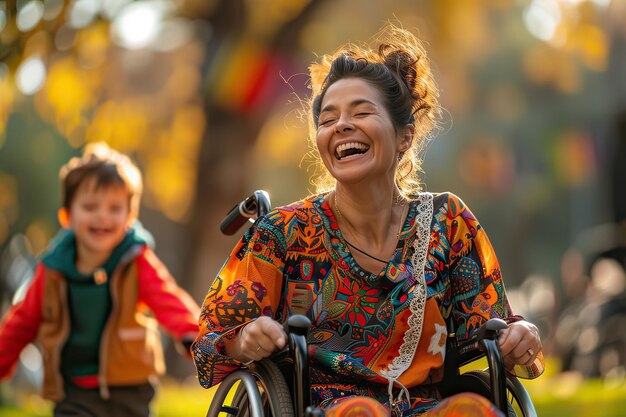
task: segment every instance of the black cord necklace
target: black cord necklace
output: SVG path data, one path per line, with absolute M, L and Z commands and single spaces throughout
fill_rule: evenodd
M 372 259 L 384 264 L 388 264 L 388 261 L 383 260 L 368 253 L 353 244 L 347 240 L 344 233 L 343 237 L 344 241 L 352 248 L 356 250 L 366 256 Z M 336 209 L 338 217 L 345 223 L 346 222 L 340 210 L 338 205 L 336 196 L 336 192 L 333 193 L 334 201 L 334 205 Z M 400 225 L 396 235 L 396 240 L 398 240 L 403 224 L 402 220 L 404 213 L 404 202 L 402 203 L 403 209 L 400 220 Z
M 382 263 L 385 264 L 389 263 L 388 262 L 374 256 L 368 253 L 357 247 L 350 242 L 346 239 L 345 234 L 343 237 L 345 242 L 351 247 L 361 253 L 372 259 Z

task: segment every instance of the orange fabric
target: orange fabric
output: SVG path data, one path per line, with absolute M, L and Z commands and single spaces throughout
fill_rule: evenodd
M 502 414 L 490 401 L 483 397 L 472 393 L 463 393 L 451 397 L 443 401 L 434 408 L 419 415 L 426 417 L 502 417 Z M 338 400 L 326 410 L 325 417 L 388 417 L 392 415 L 391 411 L 375 400 L 369 397 L 359 396 L 356 396 Z
M 386 417 L 390 416 L 391 412 L 379 402 L 369 397 L 362 396 L 348 397 L 344 400 L 338 400 L 335 404 L 326 410 L 325 417 Z
M 425 417 L 502 417 L 503 415 L 492 403 L 485 398 L 476 394 L 470 393 L 463 393 L 450 397 L 443 401 L 436 407 L 422 414 Z
M 443 366 L 447 335 L 446 326 L 434 297 L 427 300 L 425 307 L 424 323 L 419 344 L 410 367 L 398 379 L 399 382 L 408 387 L 415 386 L 425 382 L 429 377 L 433 371 Z M 391 339 L 387 347 L 383 347 L 382 353 L 377 356 L 376 363 L 371 368 L 378 373 L 388 368 L 389 359 L 398 356 L 398 351 L 403 341 L 404 333 L 395 333 L 393 339 Z M 405 324 L 408 320 L 409 310 L 406 310 L 400 313 L 406 317 L 399 317 Z
M 263 315 L 282 321 L 293 313 L 307 314 L 312 323 L 308 338 L 312 403 L 324 408 L 335 400 L 355 396 L 370 396 L 383 404 L 403 402 L 402 407 L 420 413 L 432 407 L 440 400 L 434 384 L 441 378 L 448 323 L 452 324 L 458 340 L 466 340 L 482 323 L 491 318 L 505 318 L 511 315 L 497 258 L 483 228 L 471 212 L 457 196 L 447 193 L 433 195 L 432 217 L 424 218 L 426 200 L 417 199 L 410 202 L 396 248 L 385 269 L 379 274 L 364 270 L 354 259 L 324 195 L 317 195 L 274 210 L 259 219 L 238 242 L 207 293 L 200 317 L 200 331 L 193 348 L 198 380 L 205 387 L 214 386 L 243 364 L 226 355 L 224 340 L 232 337 L 242 325 Z M 419 342 L 409 367 L 398 378 L 393 375 L 388 380 L 383 372 L 398 356 L 401 345 L 418 337 L 409 325 L 410 309 L 424 279 L 428 293 Z M 429 248 L 419 248 L 426 257 L 423 270 L 414 271 L 413 254 L 422 237 Z M 398 399 L 402 386 L 407 387 L 411 402 Z M 407 355 L 396 362 L 404 366 L 412 359 Z M 395 383 L 390 394 L 389 383 Z

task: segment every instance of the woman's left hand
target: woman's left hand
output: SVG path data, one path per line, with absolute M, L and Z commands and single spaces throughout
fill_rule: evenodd
M 529 322 L 522 320 L 509 324 L 508 328 L 501 330 L 498 341 L 501 353 L 503 355 L 505 368 L 511 370 L 515 364 L 529 366 L 533 364 L 534 360 L 542 349 L 542 346 L 537 327 Z

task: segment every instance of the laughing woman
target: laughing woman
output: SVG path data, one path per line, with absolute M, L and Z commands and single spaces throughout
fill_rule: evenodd
M 349 44 L 310 67 L 313 93 L 310 108 L 311 136 L 326 175 L 316 181 L 320 193 L 273 211 L 257 220 L 238 243 L 208 291 L 200 318 L 200 332 L 193 349 L 199 380 L 204 387 L 212 386 L 248 361 L 259 361 L 285 346 L 286 338 L 281 324 L 290 314 L 305 314 L 313 324 L 308 336 L 313 404 L 326 409 L 326 416 L 448 415 L 454 410 L 456 416 L 500 416 L 500 412 L 486 399 L 466 392 L 442 401 L 435 387 L 443 363 L 447 320 L 454 320 L 460 340 L 490 318 L 503 318 L 509 327 L 501 332 L 499 344 L 509 370 L 518 364 L 534 377 L 543 369 L 542 347 L 536 326 L 513 314 L 508 303 L 498 261 L 482 226 L 460 198 L 450 193 L 422 192 L 418 175 L 421 167 L 421 152 L 439 117 L 438 94 L 422 44 L 409 32 L 388 24 L 378 36 L 374 50 Z M 250 307 L 240 314 L 219 314 L 225 310 L 240 312 L 242 303 Z

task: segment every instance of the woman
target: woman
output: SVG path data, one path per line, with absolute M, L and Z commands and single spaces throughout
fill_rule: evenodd
M 432 383 L 439 379 L 444 358 L 447 319 L 453 319 L 461 340 L 491 317 L 503 318 L 509 325 L 498 340 L 508 368 L 519 365 L 536 377 L 542 368 L 541 344 L 536 327 L 510 312 L 495 253 L 481 225 L 458 197 L 449 193 L 433 194 L 420 191 L 417 172 L 420 168 L 420 152 L 438 117 L 437 91 L 422 44 L 407 31 L 389 25 L 380 33 L 377 51 L 350 45 L 312 65 L 311 136 L 328 175 L 317 182 L 320 193 L 274 211 L 259 219 L 236 246 L 207 294 L 200 319 L 200 333 L 193 348 L 199 379 L 204 387 L 212 386 L 246 362 L 260 360 L 286 345 L 286 337 L 281 324 L 289 314 L 306 314 L 313 323 L 308 337 L 314 404 L 327 409 L 327 415 L 375 416 L 380 414 L 442 416 L 454 409 L 460 416 L 501 415 L 485 398 L 463 393 L 442 402 Z

